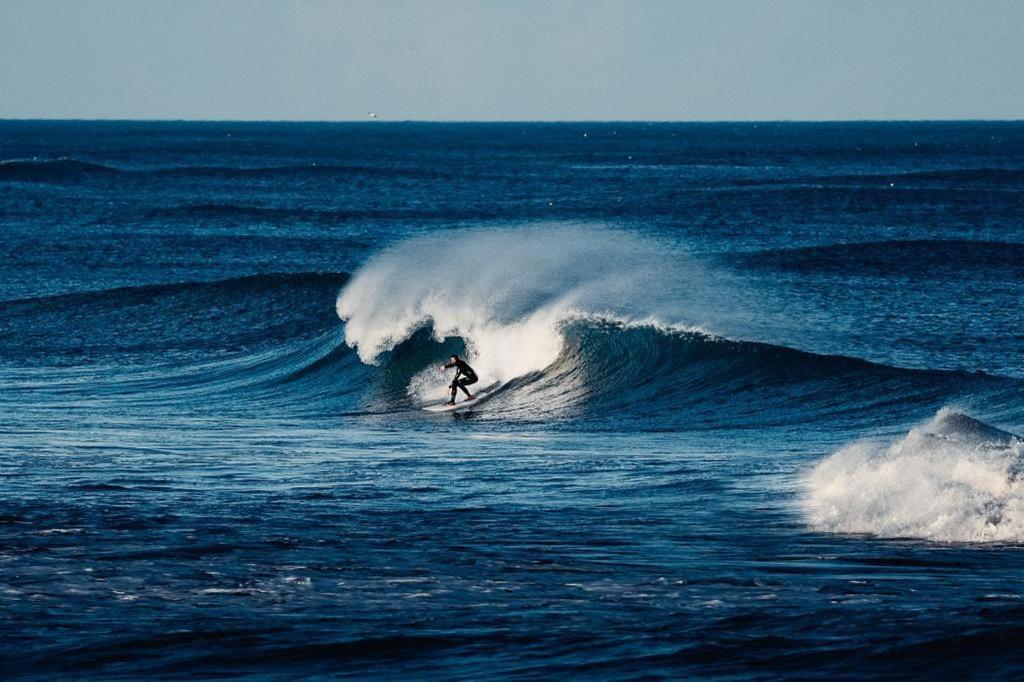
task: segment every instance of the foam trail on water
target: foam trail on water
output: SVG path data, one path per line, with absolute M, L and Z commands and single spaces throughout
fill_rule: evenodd
M 664 246 L 628 233 L 597 227 L 539 226 L 505 229 L 478 229 L 421 237 L 397 245 L 373 257 L 338 296 L 337 313 L 346 322 L 345 339 L 365 363 L 371 363 L 422 328 L 432 328 L 435 338 L 461 337 L 484 387 L 545 369 L 557 358 L 563 346 L 561 326 L 566 319 L 583 316 L 599 316 L 624 322 L 668 320 L 674 322 L 682 319 L 680 290 L 700 288 L 700 273 L 694 265 L 669 255 Z M 411 382 L 411 393 L 423 395 L 444 380 L 426 373 Z
M 957 542 L 1024 542 L 1024 442 L 1018 437 L 980 422 L 952 409 L 944 408 L 928 423 L 912 430 L 903 438 L 885 447 L 863 443 L 847 446 L 818 464 L 806 479 L 805 509 L 812 525 L 824 531 Z

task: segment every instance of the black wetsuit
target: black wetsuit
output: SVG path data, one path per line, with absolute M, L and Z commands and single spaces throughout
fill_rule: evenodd
M 458 390 L 461 388 L 466 395 L 471 396 L 466 387 L 477 382 L 478 378 L 474 370 L 463 360 L 460 358 L 445 365 L 445 369 L 455 367 L 456 371 L 455 377 L 449 387 L 451 389 L 452 401 L 453 403 Z

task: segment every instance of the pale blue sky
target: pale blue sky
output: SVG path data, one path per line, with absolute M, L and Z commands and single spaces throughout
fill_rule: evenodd
M 0 0 L 0 118 L 364 119 L 371 110 L 386 119 L 502 120 L 631 119 L 658 120 L 1024 118 L 1024 0 L 946 0 L 610 1 L 428 2 L 264 2 L 257 0 Z

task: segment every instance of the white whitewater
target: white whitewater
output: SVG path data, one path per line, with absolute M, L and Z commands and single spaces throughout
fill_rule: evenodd
M 819 463 L 806 479 L 805 510 L 813 526 L 824 531 L 954 542 L 1024 542 L 1024 444 L 1019 437 L 999 430 L 952 409 L 942 409 L 930 422 L 912 430 L 903 438 L 886 446 L 859 443 L 847 446 Z

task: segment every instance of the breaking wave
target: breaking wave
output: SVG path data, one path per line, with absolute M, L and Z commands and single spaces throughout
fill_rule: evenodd
M 464 341 L 469 358 L 481 377 L 482 385 L 502 384 L 552 366 L 565 347 L 564 325 L 571 320 L 596 320 L 628 326 L 638 325 L 680 331 L 697 329 L 683 323 L 685 309 L 698 298 L 708 300 L 698 266 L 673 258 L 657 244 L 621 232 L 565 227 L 535 227 L 512 230 L 478 230 L 428 236 L 404 242 L 372 258 L 355 276 L 338 298 L 337 313 L 345 323 L 345 339 L 364 362 L 371 364 L 421 329 L 430 329 L 437 341 L 456 336 Z M 427 374 L 411 382 L 414 392 L 422 393 L 432 384 Z M 628 353 L 610 362 L 628 363 L 637 360 Z
M 337 299 L 337 313 L 345 323 L 345 341 L 365 364 L 385 366 L 417 347 L 417 357 L 426 358 L 433 347 L 433 361 L 414 369 L 405 386 L 410 405 L 440 400 L 447 380 L 436 368 L 442 352 L 463 351 L 480 376 L 480 388 L 496 389 L 483 411 L 505 419 L 604 414 L 637 421 L 636 428 L 688 428 L 701 425 L 781 424 L 816 418 L 862 419 L 882 408 L 910 418 L 935 405 L 936 397 L 967 390 L 995 388 L 1009 380 L 978 374 L 894 368 L 848 357 L 820 355 L 763 343 L 736 341 L 712 333 L 732 304 L 731 294 L 712 273 L 661 244 L 619 230 L 539 226 L 531 228 L 458 231 L 408 240 L 379 253 L 352 277 Z
M 178 411 L 335 415 L 423 414 L 418 408 L 442 400 L 448 379 L 437 368 L 450 352 L 464 353 L 492 392 L 474 410 L 477 418 L 501 421 L 579 424 L 646 431 L 798 426 L 813 421 L 823 429 L 872 426 L 881 418 L 913 422 L 948 402 L 975 399 L 1005 402 L 1010 420 L 1017 410 L 1020 380 L 975 373 L 894 367 L 849 357 L 817 354 L 766 343 L 736 340 L 713 333 L 732 301 L 717 276 L 656 241 L 609 229 L 542 227 L 460 231 L 405 241 L 381 252 L 351 277 L 343 272 L 270 274 L 209 282 L 196 281 L 0 301 L 0 371 L 10 371 L 10 400 L 41 399 L 40 405 L 110 401 Z M 20 380 L 21 367 L 60 367 L 45 385 Z

